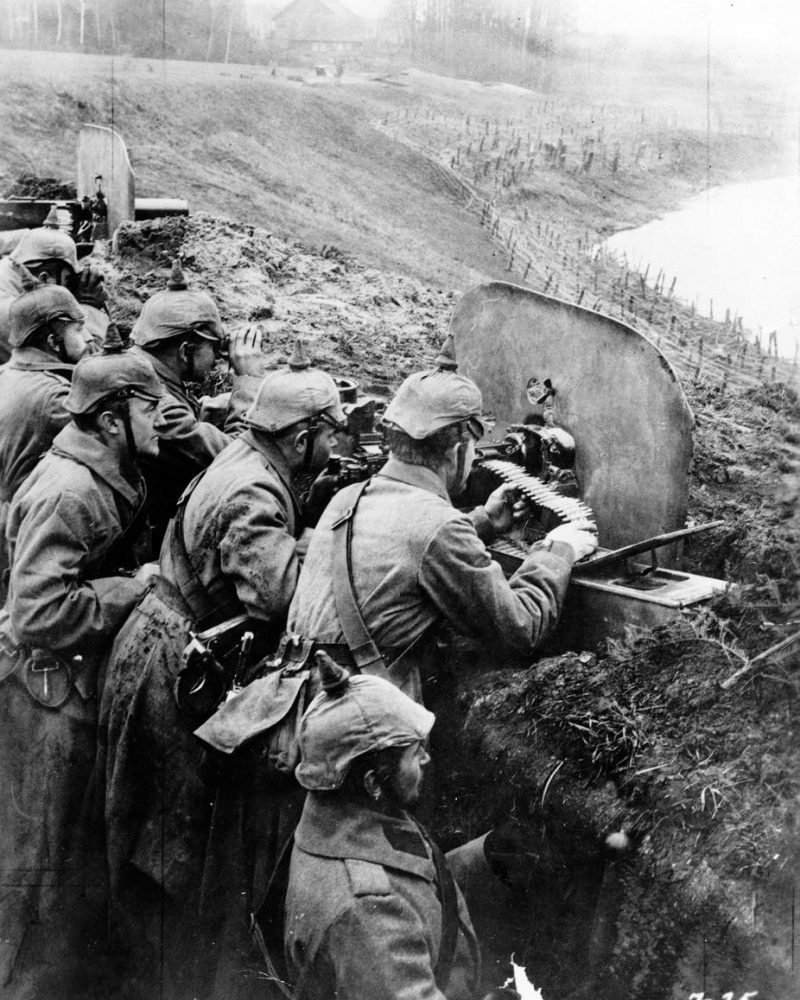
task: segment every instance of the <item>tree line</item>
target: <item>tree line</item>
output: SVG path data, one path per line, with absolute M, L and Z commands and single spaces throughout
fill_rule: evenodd
M 137 0 L 136 4 L 128 0 L 0 0 L 0 43 L 9 47 L 128 54 L 135 56 L 223 61 L 259 61 L 267 55 L 262 44 L 250 31 L 245 15 L 243 0 Z

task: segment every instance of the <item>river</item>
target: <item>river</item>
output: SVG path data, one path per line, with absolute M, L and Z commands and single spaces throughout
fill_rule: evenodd
M 625 255 L 630 266 L 643 272 L 649 263 L 649 279 L 652 284 L 661 268 L 666 274 L 666 289 L 676 277 L 675 295 L 687 302 L 694 302 L 700 314 L 709 315 L 713 304 L 713 317 L 724 320 L 726 311 L 742 317 L 744 326 L 760 336 L 762 346 L 766 349 L 771 331 L 776 331 L 779 354 L 794 360 L 800 341 L 800 178 L 794 176 L 715 187 L 687 202 L 684 208 L 636 229 L 623 231 L 606 240 L 606 248 L 620 256 Z

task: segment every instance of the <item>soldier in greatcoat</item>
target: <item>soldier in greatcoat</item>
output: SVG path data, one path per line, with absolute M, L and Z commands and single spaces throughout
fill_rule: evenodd
M 330 375 L 311 367 L 302 350 L 296 350 L 287 368 L 267 374 L 246 417 L 247 431 L 226 447 L 184 495 L 162 545 L 159 581 L 123 626 L 111 653 L 101 709 L 100 758 L 104 765 L 107 844 L 115 917 L 128 944 L 127 972 L 139 978 L 132 986 L 138 995 L 152 996 L 153 983 L 147 975 L 164 971 L 168 996 L 190 995 L 199 946 L 200 891 L 214 786 L 206 782 L 201 745 L 192 734 L 202 720 L 191 703 L 177 707 L 175 692 L 189 635 L 243 615 L 254 638 L 253 651 L 273 647 L 282 631 L 307 540 L 302 510 L 293 485 L 296 476 L 323 470 L 343 416 L 336 385 Z M 206 924 L 220 916 L 216 903 L 224 893 L 246 939 L 246 901 L 232 887 L 250 879 L 248 848 L 268 851 L 277 831 L 239 831 L 218 886 L 207 889 L 206 898 L 216 911 Z M 230 788 L 231 802 L 214 807 L 235 826 L 234 811 L 248 804 Z M 206 681 L 198 677 L 194 686 L 201 695 Z M 229 832 L 217 831 L 216 837 L 226 842 Z
M 301 761 L 295 776 L 308 793 L 294 839 L 285 897 L 284 940 L 288 982 L 298 1000 L 424 998 L 431 1000 L 467 1000 L 475 996 L 479 975 L 479 950 L 466 905 L 439 849 L 410 812 L 419 799 L 424 769 L 429 760 L 426 744 L 435 716 L 383 678 L 365 674 L 350 676 L 322 654 L 323 687 L 304 715 L 300 732 Z M 274 881 L 280 885 L 283 873 L 279 870 Z M 275 911 L 263 914 L 273 923 Z
M 103 882 L 89 849 L 92 834 L 82 825 L 96 745 L 97 669 L 111 640 L 149 584 L 154 568 L 138 568 L 137 539 L 145 488 L 135 460 L 138 455 L 157 451 L 161 387 L 149 363 L 126 355 L 83 358 L 75 367 L 71 388 L 63 403 L 72 420 L 56 435 L 51 448 L 16 492 L 8 515 L 7 535 L 11 564 L 8 596 L 0 620 L 0 836 L 2 844 L 0 887 L 0 983 L 8 997 L 68 997 L 88 995 L 87 977 L 95 975 L 98 953 L 89 951 L 85 915 Z
M 73 293 L 85 311 L 85 325 L 98 347 L 103 345 L 109 321 L 103 277 L 99 270 L 79 261 L 76 245 L 69 235 L 60 231 L 53 210 L 43 226 L 26 232 L 10 255 L 0 259 L 0 363 L 7 361 L 11 352 L 9 310 L 13 301 L 25 288 L 26 272 L 30 272 L 41 282 L 65 287 Z
M 5 526 L 9 503 L 17 489 L 52 443 L 54 437 L 71 419 L 65 405 L 74 366 L 84 355 L 96 352 L 95 343 L 85 325 L 85 313 L 68 290 L 59 286 L 45 285 L 24 292 L 10 305 L 10 333 L 11 359 L 0 368 L 0 600 L 4 600 L 8 565 L 5 544 Z
M 244 430 L 243 415 L 252 402 L 265 371 L 266 360 L 261 350 L 261 333 L 255 326 L 239 331 L 228 342 L 216 303 L 208 293 L 187 284 L 180 264 L 176 260 L 166 288 L 150 297 L 145 303 L 132 331 L 133 344 L 150 359 L 164 387 L 165 395 L 161 405 L 163 424 L 159 456 L 142 464 L 150 496 L 150 516 L 156 545 L 160 545 L 168 521 L 183 490 L 196 475 L 208 466 L 236 434 Z M 218 397 L 198 399 L 194 390 L 211 371 L 218 359 L 226 352 L 234 374 L 232 392 Z M 212 415 L 222 420 L 223 429 L 212 423 Z
M 484 544 L 511 528 L 515 511 L 506 501 L 507 487 L 502 486 L 468 516 L 454 507 L 451 498 L 463 491 L 483 429 L 482 396 L 477 384 L 457 371 L 453 357 L 445 356 L 437 369 L 412 374 L 403 383 L 385 412 L 390 459 L 368 483 L 345 487 L 332 499 L 317 525 L 288 615 L 288 632 L 323 644 L 342 665 L 385 675 L 413 698 L 420 700 L 423 665 L 436 663 L 437 626 L 444 624 L 458 635 L 481 642 L 496 652 L 499 662 L 530 653 L 552 630 L 558 620 L 574 561 L 596 549 L 596 535 L 586 522 L 561 525 L 531 547 L 521 567 L 507 581 L 499 564 L 492 560 Z M 342 574 L 335 571 L 336 532 L 350 531 L 349 556 L 355 602 L 376 652 L 368 662 L 353 659 L 352 641 L 340 616 Z

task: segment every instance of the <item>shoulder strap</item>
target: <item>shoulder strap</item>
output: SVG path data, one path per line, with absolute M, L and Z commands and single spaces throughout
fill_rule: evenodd
M 285 924 L 285 912 L 292 851 L 294 844 L 294 833 L 285 843 L 273 870 L 264 898 L 250 915 L 250 929 L 254 940 L 264 960 L 270 981 L 284 997 L 291 998 L 296 995 L 289 979 L 289 971 L 285 957 L 283 935 Z
M 357 603 L 352 572 L 352 542 L 353 520 L 358 504 L 371 481 L 367 480 L 359 486 L 352 506 L 332 524 L 332 578 L 335 607 L 344 636 L 356 666 L 361 670 L 371 667 L 386 670 L 384 660 L 364 621 Z
M 442 993 L 446 992 L 455 953 L 460 923 L 458 911 L 457 893 L 453 877 L 443 853 L 421 824 L 415 820 L 424 839 L 430 848 L 436 872 L 436 879 L 442 910 L 442 926 L 438 958 L 434 972 L 437 987 Z

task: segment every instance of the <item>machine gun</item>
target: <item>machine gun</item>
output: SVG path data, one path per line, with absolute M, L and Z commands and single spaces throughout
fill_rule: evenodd
M 480 505 L 503 482 L 512 484 L 529 503 L 531 515 L 521 528 L 488 548 L 509 576 L 520 566 L 532 542 L 563 521 L 587 520 L 597 525 L 600 547 L 595 555 L 575 566 L 556 640 L 573 647 L 591 647 L 601 638 L 622 634 L 627 625 L 657 626 L 726 588 L 725 582 L 685 571 L 681 543 L 690 536 L 719 527 L 722 521 L 687 526 L 688 473 L 692 450 L 693 417 L 677 377 L 657 347 L 627 325 L 572 304 L 513 285 L 495 282 L 475 287 L 460 300 L 452 316 L 451 330 L 460 369 L 482 387 L 485 407 L 504 431 L 480 447 L 462 506 Z

